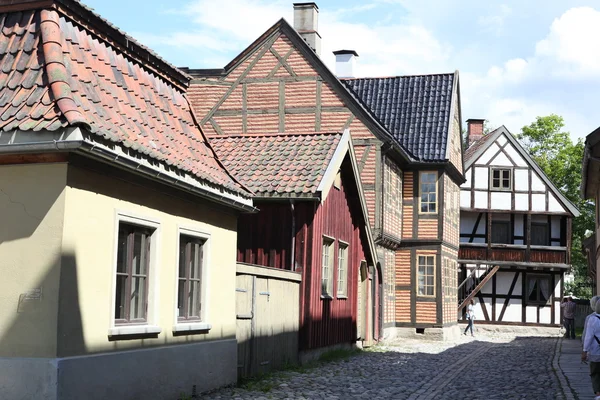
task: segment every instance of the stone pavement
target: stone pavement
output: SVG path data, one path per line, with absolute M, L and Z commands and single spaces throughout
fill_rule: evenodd
M 527 337 L 495 332 L 477 332 L 475 338 L 462 336 L 454 342 L 433 342 L 410 339 L 400 339 L 396 342 L 375 347 L 347 360 L 324 364 L 318 367 L 294 372 L 290 371 L 276 374 L 244 389 L 240 388 L 227 388 L 205 394 L 203 399 L 331 399 L 372 398 L 422 400 L 433 399 L 463 399 L 467 400 L 494 399 L 516 399 L 583 400 L 591 390 L 586 365 L 579 365 L 578 340 L 568 341 L 553 337 Z
M 592 400 L 594 399 L 589 372 L 589 365 L 581 363 L 580 359 L 582 348 L 581 340 L 578 338 L 574 340 L 564 339 L 560 339 L 557 347 L 558 353 L 558 367 L 564 376 L 563 386 L 567 385 L 571 392 L 570 397 L 567 390 L 565 391 L 567 395 L 566 400 Z M 563 379 L 559 376 L 560 381 Z

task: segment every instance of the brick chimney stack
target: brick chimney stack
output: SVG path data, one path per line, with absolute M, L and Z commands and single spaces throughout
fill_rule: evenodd
M 318 13 L 319 15 L 318 6 L 313 2 L 308 2 L 304 3 L 293 3 L 294 11 L 294 28 L 315 52 L 319 57 L 321 52 L 321 38 L 318 32 Z
M 485 119 L 468 119 L 467 122 L 468 126 L 467 137 L 467 147 L 469 147 L 474 143 L 479 140 L 484 136 L 484 125 Z

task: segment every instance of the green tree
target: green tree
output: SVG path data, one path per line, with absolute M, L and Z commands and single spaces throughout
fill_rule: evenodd
M 566 286 L 566 291 L 578 297 L 588 298 L 592 297 L 592 283 L 587 274 L 587 261 L 582 251 L 582 243 L 588 233 L 594 230 L 594 221 L 595 211 L 593 203 L 582 199 L 580 195 L 581 172 L 584 149 L 584 144 L 582 138 L 573 143 L 568 132 L 564 131 L 564 119 L 560 116 L 554 114 L 547 116 L 539 117 L 531 124 L 523 127 L 517 137 L 523 146 L 555 185 L 580 211 L 581 215 L 573 220 L 572 237 L 571 262 L 574 276 L 574 281 Z

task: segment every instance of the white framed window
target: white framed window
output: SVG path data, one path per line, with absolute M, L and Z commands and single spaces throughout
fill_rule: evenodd
M 491 179 L 490 186 L 492 189 L 501 190 L 511 190 L 512 186 L 512 170 L 504 168 L 491 168 L 490 181 Z
M 334 239 L 327 237 L 323 237 L 322 256 L 322 297 L 329 298 L 333 297 L 333 279 L 334 257 Z
M 115 221 L 115 244 L 112 280 L 113 284 L 109 336 L 157 334 L 162 330 L 156 324 L 158 320 L 158 278 L 158 248 L 160 229 L 159 222 L 151 219 L 117 211 Z
M 173 332 L 209 331 L 212 327 L 208 320 L 208 285 L 210 262 L 210 250 L 211 238 L 210 234 L 197 230 L 179 227 L 178 232 L 177 275 L 176 294 L 175 323 L 173 327 Z
M 435 265 L 436 255 L 417 255 L 417 295 L 427 297 L 435 297 Z
M 438 176 L 437 172 L 420 172 L 419 177 L 419 213 L 424 214 L 433 214 L 437 213 L 437 180 Z
M 346 298 L 348 293 L 347 289 L 348 283 L 348 244 L 343 242 L 339 241 L 338 254 L 337 282 L 337 298 Z

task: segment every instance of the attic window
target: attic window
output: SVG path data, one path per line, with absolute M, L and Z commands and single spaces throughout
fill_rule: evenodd
M 511 169 L 504 169 L 492 168 L 491 172 L 491 188 L 501 190 L 511 190 L 512 185 L 511 184 Z
M 338 171 L 335 177 L 334 182 L 334 187 L 339 190 L 341 189 L 341 173 L 342 172 Z

